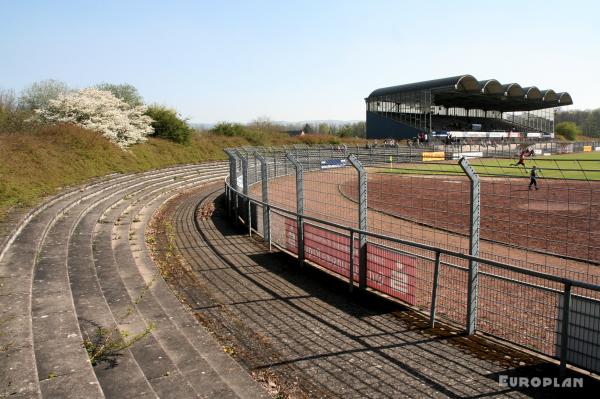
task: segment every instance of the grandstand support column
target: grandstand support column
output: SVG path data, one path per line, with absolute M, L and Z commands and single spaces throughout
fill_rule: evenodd
M 469 247 L 469 254 L 473 256 L 479 256 L 480 218 L 480 179 L 465 157 L 462 157 L 459 162 L 461 167 L 470 180 L 470 224 Z M 473 260 L 469 260 L 468 283 L 467 313 L 466 328 L 467 334 L 472 335 L 476 331 L 477 315 L 478 279 L 478 263 Z
M 297 245 L 299 266 L 304 266 L 305 253 L 304 248 L 304 228 L 303 224 L 304 204 L 304 195 L 303 186 L 304 188 L 303 169 L 301 163 L 290 153 L 286 151 L 286 158 L 291 162 L 295 169 L 296 175 L 296 200 L 297 204 L 296 208 L 297 218 Z
M 354 154 L 351 154 L 348 158 L 353 167 L 357 170 L 358 174 L 358 229 L 365 232 L 368 228 L 367 209 L 367 190 L 368 186 L 367 179 L 367 172 L 362 164 Z M 359 233 L 358 237 L 359 245 L 359 289 L 365 289 L 367 284 L 367 237 L 365 234 Z
M 264 203 L 263 207 L 263 238 L 265 242 L 270 243 L 270 213 L 268 195 L 268 169 L 267 160 L 259 153 L 255 151 L 255 158 L 260 162 L 261 170 L 262 203 Z

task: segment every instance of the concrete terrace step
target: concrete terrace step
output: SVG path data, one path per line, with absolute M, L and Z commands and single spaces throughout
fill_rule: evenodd
M 184 309 L 158 274 L 146 251 L 144 240 L 144 229 L 150 217 L 163 201 L 180 189 L 222 180 L 226 174 L 226 163 L 189 165 L 131 175 L 119 175 L 55 197 L 26 215 L 10 235 L 4 235 L 0 251 L 0 397 L 216 397 L 261 397 L 266 395 L 235 362 L 227 356 Z M 157 325 L 151 334 L 113 358 L 114 363 L 101 362 L 93 368 L 82 345 L 83 336 L 93 336 L 99 326 L 127 330 L 134 333 L 145 329 L 152 324 Z
M 33 348 L 31 324 L 32 278 L 33 267 L 39 251 L 48 231 L 64 212 L 81 202 L 101 194 L 115 184 L 122 181 L 132 181 L 138 178 L 133 176 L 118 176 L 108 182 L 104 181 L 79 189 L 75 189 L 53 198 L 28 214 L 20 225 L 3 241 L 4 247 L 0 248 L 0 354 L 4 358 L 0 370 L 0 381 L 4 382 L 0 387 L 0 395 L 22 394 L 29 396 L 39 396 L 40 392 L 33 353 Z M 167 175 L 174 170 L 191 168 L 186 166 L 167 171 L 153 172 Z

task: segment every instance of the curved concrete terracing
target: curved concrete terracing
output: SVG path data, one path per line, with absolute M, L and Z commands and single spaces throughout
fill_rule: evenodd
M 81 188 L 58 195 L 26 215 L 1 242 L 0 253 L 0 397 L 74 397 L 89 398 L 112 397 L 263 397 L 265 393 L 234 360 L 228 357 L 185 310 L 166 285 L 147 252 L 144 240 L 144 230 L 151 216 L 160 204 L 180 190 L 222 181 L 227 172 L 224 162 L 183 166 L 131 175 L 115 175 Z M 86 337 L 97 339 L 99 328 L 111 334 L 127 331 L 131 337 L 144 332 L 151 332 L 130 347 L 105 357 L 93 367 L 83 342 Z

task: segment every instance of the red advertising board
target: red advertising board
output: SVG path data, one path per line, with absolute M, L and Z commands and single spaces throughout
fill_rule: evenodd
M 375 244 L 367 243 L 367 286 L 408 303 L 414 306 L 415 302 L 415 273 L 416 259 L 413 257 L 392 249 Z
M 297 254 L 297 223 L 295 219 L 285 217 L 285 248 L 292 253 Z
M 372 243 L 367 243 L 367 286 L 388 295 L 413 305 L 415 304 L 415 274 L 416 258 L 396 250 Z M 350 257 L 349 250 L 349 237 L 345 234 L 309 224 L 304 224 L 305 259 L 313 262 L 345 278 L 349 278 L 349 261 Z M 286 219 L 286 247 L 290 252 L 297 253 L 297 240 L 296 221 L 292 219 Z M 359 242 L 355 238 L 354 280 L 358 281 L 359 252 L 358 247 Z
M 350 250 L 349 246 L 350 240 L 349 236 L 317 226 L 311 225 L 305 225 L 304 235 L 305 239 L 305 258 L 318 264 L 337 274 L 348 278 L 350 267 Z M 358 240 L 355 239 L 354 276 L 355 281 L 358 281 L 358 264 L 359 260 L 358 253 Z
M 350 257 L 349 252 L 349 243 L 350 239 L 347 235 L 309 224 L 304 224 L 304 243 L 305 259 L 313 262 L 335 273 L 345 277 L 349 277 L 349 261 Z M 286 249 L 291 252 L 297 254 L 297 225 L 296 220 L 290 219 L 286 219 Z M 355 239 L 355 253 L 354 270 L 355 280 L 358 281 L 358 241 Z

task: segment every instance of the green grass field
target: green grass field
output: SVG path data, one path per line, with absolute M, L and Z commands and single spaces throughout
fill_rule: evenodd
M 592 152 L 588 153 L 578 153 L 549 156 L 538 156 L 531 158 L 527 158 L 525 162 L 528 171 L 521 167 L 510 166 L 516 164 L 516 159 L 473 159 L 469 161 L 478 174 L 484 176 L 527 177 L 531 167 L 535 165 L 540 171 L 540 178 L 592 180 L 600 180 L 600 152 Z M 457 161 L 438 161 L 434 162 L 411 163 L 403 164 L 393 163 L 391 168 L 375 168 L 375 172 L 380 173 L 423 174 L 464 174 Z

